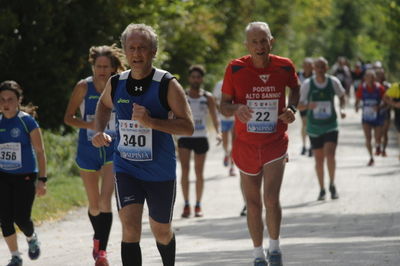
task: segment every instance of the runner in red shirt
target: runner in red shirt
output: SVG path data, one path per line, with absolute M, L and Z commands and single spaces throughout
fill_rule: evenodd
M 281 209 L 279 201 L 279 196 L 287 154 L 288 138 L 286 132 L 288 123 L 292 123 L 295 119 L 295 114 L 299 96 L 299 83 L 293 63 L 289 59 L 270 54 L 273 40 L 268 24 L 261 22 L 252 22 L 246 28 L 246 45 L 250 55 L 233 60 L 227 67 L 222 88 L 221 110 L 224 115 L 229 116 L 235 115 L 236 119 L 235 128 L 236 137 L 233 146 L 233 160 L 240 170 L 242 183 L 248 210 L 248 227 L 254 246 L 255 265 L 267 265 L 263 244 L 263 230 L 261 185 L 264 180 L 264 200 L 268 215 L 266 221 L 270 239 L 268 258 L 270 265 L 282 265 L 281 252 L 279 246 L 279 239 L 281 219 Z M 291 90 L 288 107 L 286 107 L 285 90 L 288 86 Z

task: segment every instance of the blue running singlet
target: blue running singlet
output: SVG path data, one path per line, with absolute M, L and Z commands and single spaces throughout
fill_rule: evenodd
M 9 119 L 0 114 L 0 171 L 12 174 L 37 173 L 38 171 L 36 163 L 36 157 L 31 142 L 30 133 L 35 129 L 40 127 L 33 117 L 26 113 L 21 111 L 19 111 L 15 117 Z
M 372 91 L 368 91 L 367 87 L 365 83 L 363 83 L 361 87 L 362 87 L 362 99 L 363 103 L 362 110 L 362 121 L 363 123 L 367 123 L 373 126 L 379 126 L 383 125 L 384 119 L 382 115 L 377 109 L 380 104 L 382 99 L 381 98 L 380 92 L 377 85 L 375 83 Z
M 113 141 L 109 147 L 105 147 L 97 148 L 92 145 L 91 140 L 96 131 L 90 129 L 80 128 L 79 132 L 78 147 L 77 151 L 76 162 L 79 168 L 84 171 L 95 171 L 100 170 L 103 165 L 112 163 L 113 151 Z M 81 115 L 83 120 L 89 122 L 94 120 L 97 103 L 100 97 L 100 93 L 95 88 L 92 77 L 86 78 L 87 86 L 87 92 L 83 101 L 80 106 Z M 105 132 L 115 139 L 115 112 L 111 113 L 110 121 Z
M 114 171 L 116 172 L 129 174 L 139 179 L 146 181 L 164 181 L 176 179 L 176 160 L 174 143 L 171 134 L 156 130 L 144 127 L 136 121 L 131 120 L 133 103 L 143 106 L 148 110 L 153 118 L 164 119 L 168 119 L 168 110 L 164 107 L 160 101 L 159 95 L 161 87 L 160 84 L 162 79 L 168 72 L 156 68 L 149 87 L 141 96 L 133 96 L 127 92 L 126 84 L 131 71 L 131 69 L 121 73 L 115 91 L 113 98 L 113 103 L 116 114 L 116 133 L 114 160 Z

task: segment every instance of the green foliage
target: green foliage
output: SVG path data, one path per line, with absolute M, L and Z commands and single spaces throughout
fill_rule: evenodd
M 47 187 L 47 194 L 42 197 L 36 197 L 32 211 L 32 217 L 35 222 L 40 222 L 46 220 L 57 219 L 63 216 L 67 212 L 73 208 L 85 206 L 87 203 L 86 195 L 82 181 L 78 176 L 64 176 L 66 175 L 60 175 L 49 180 Z
M 43 138 L 45 145 L 47 160 L 47 168 L 49 180 L 47 185 L 48 189 L 47 194 L 43 197 L 37 197 L 33 209 L 32 214 L 34 221 L 40 221 L 59 218 L 72 208 L 84 206 L 87 202 L 84 187 L 81 179 L 79 176 L 79 171 L 75 163 L 76 145 L 77 134 L 75 132 L 63 136 L 51 132 L 47 130 L 43 130 Z
M 273 53 L 291 58 L 298 66 L 306 56 L 325 56 L 332 64 L 338 56 L 344 55 L 353 61 L 360 58 L 366 61 L 382 60 L 391 80 L 400 79 L 400 0 L 251 0 L 247 1 L 201 0 L 84 0 L 59 0 L 55 1 L 37 0 L 26 1 L 18 0 L 0 0 L 0 81 L 13 78 L 25 88 L 25 102 L 32 102 L 39 107 L 39 121 L 42 127 L 55 130 L 63 135 L 44 130 L 44 139 L 48 158 L 49 192 L 47 196 L 36 200 L 33 216 L 38 220 L 56 216 L 74 206 L 82 206 L 86 201 L 78 169 L 74 161 L 76 150 L 76 131 L 67 127 L 72 133 L 66 135 L 63 125 L 63 115 L 73 87 L 78 80 L 92 74 L 87 61 L 89 47 L 96 45 L 119 43 L 120 34 L 129 23 L 143 23 L 153 26 L 159 35 L 159 48 L 155 65 L 168 70 L 179 78 L 181 83 L 186 86 L 187 69 L 192 64 L 204 64 L 207 70 L 205 89 L 211 89 L 217 80 L 221 79 L 228 61 L 248 53 L 243 45 L 245 25 L 252 21 L 264 21 L 268 23 L 276 40 L 273 47 Z
M 360 5 L 360 1 L 351 0 L 333 1 L 333 16 L 329 19 L 329 23 L 328 27 L 329 33 L 326 40 L 328 45 L 325 47 L 324 52 L 326 58 L 333 63 L 337 57 L 342 56 L 353 59 L 356 52 L 355 40 L 361 28 L 361 22 L 360 24 L 362 9 L 362 5 Z
M 217 80 L 221 79 L 228 61 L 247 53 L 243 46 L 244 30 L 247 23 L 253 21 L 268 21 L 276 41 L 273 48 L 273 53 L 292 58 L 299 65 L 305 56 L 326 56 L 332 64 L 340 54 L 346 56 L 351 60 L 355 60 L 359 57 L 366 61 L 382 60 L 393 78 L 399 78 L 400 63 L 400 0 L 270 0 L 229 1 L 219 0 L 132 0 L 60 0 L 56 1 L 36 0 L 27 1 L 17 0 L 0 0 L 0 80 L 15 79 L 25 88 L 25 101 L 31 101 L 40 107 L 39 116 L 43 127 L 58 130 L 63 123 L 63 114 L 73 86 L 78 80 L 92 74 L 87 61 L 88 49 L 93 45 L 118 43 L 120 34 L 128 23 L 145 23 L 154 27 L 159 35 L 159 49 L 155 65 L 168 70 L 179 78 L 181 83 L 186 86 L 187 69 L 192 64 L 204 64 L 208 73 L 205 80 L 207 89 L 211 88 Z
M 43 141 L 44 141 L 47 158 L 47 171 L 50 178 L 55 178 L 59 175 L 66 176 L 79 176 L 79 170 L 75 162 L 75 157 L 77 146 L 77 132 L 70 133 L 65 135 L 61 135 L 44 129 L 43 134 Z
M 115 1 L 95 0 L 79 1 L 75 0 L 65 1 L 49 1 L 43 0 L 21 1 L 7 1 L 1 0 L 1 20 L 0 47 L 0 56 L 2 64 L 0 66 L 0 80 L 13 79 L 19 82 L 25 90 L 25 98 L 40 106 L 39 115 L 47 118 L 42 121 L 43 126 L 47 128 L 58 128 L 62 123 L 63 114 L 72 88 L 78 79 L 89 73 L 86 61 L 88 50 L 93 44 L 111 44 L 117 40 L 113 35 L 116 31 L 114 21 L 117 21 L 119 6 Z
M 388 42 L 388 50 L 386 58 L 388 62 L 388 67 L 393 70 L 393 72 L 397 71 L 397 79 L 400 79 L 400 49 L 399 51 L 400 43 L 400 0 L 392 1 L 387 0 L 382 2 L 387 4 L 388 8 L 384 10 L 387 16 L 387 20 L 388 32 L 393 33 L 387 36 Z

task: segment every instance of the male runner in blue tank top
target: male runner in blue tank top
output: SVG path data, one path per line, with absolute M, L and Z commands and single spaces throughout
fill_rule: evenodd
M 186 100 L 184 91 L 180 84 L 167 72 L 153 67 L 153 60 L 157 51 L 157 35 L 151 27 L 143 24 L 129 24 L 121 36 L 121 42 L 129 65 L 132 69 L 111 78 L 107 84 L 97 106 L 95 118 L 96 133 L 91 142 L 98 147 L 110 145 L 111 139 L 104 131 L 112 109 L 116 109 L 116 126 L 117 134 L 115 142 L 114 167 L 116 174 L 116 194 L 118 208 L 123 230 L 121 248 L 122 262 L 124 266 L 131 266 L 142 265 L 140 245 L 143 206 L 145 199 L 149 210 L 149 217 L 151 229 L 156 239 L 158 248 L 164 265 L 175 265 L 175 239 L 171 224 L 176 188 L 176 165 L 175 148 L 171 134 L 192 135 L 194 130 L 194 125 L 189 105 Z M 175 119 L 168 119 L 168 115 L 171 110 L 174 115 Z

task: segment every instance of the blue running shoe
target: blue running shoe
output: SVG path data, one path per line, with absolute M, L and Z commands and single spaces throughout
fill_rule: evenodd
M 23 264 L 22 262 L 22 258 L 18 256 L 12 256 L 11 260 L 10 261 L 7 265 L 8 266 L 22 266 Z
M 40 244 L 38 240 L 37 235 L 38 234 L 34 233 L 31 240 L 27 241 L 29 246 L 28 254 L 31 260 L 35 260 L 39 258 L 40 254 Z
M 282 255 L 280 251 L 272 251 L 271 254 L 268 250 L 267 255 L 267 259 L 269 263 L 270 266 L 283 266 L 282 261 Z
M 226 168 L 229 164 L 229 156 L 227 155 L 224 156 L 223 164 Z
M 267 260 L 266 262 L 264 259 L 260 258 L 256 258 L 254 261 L 254 266 L 268 266 Z

